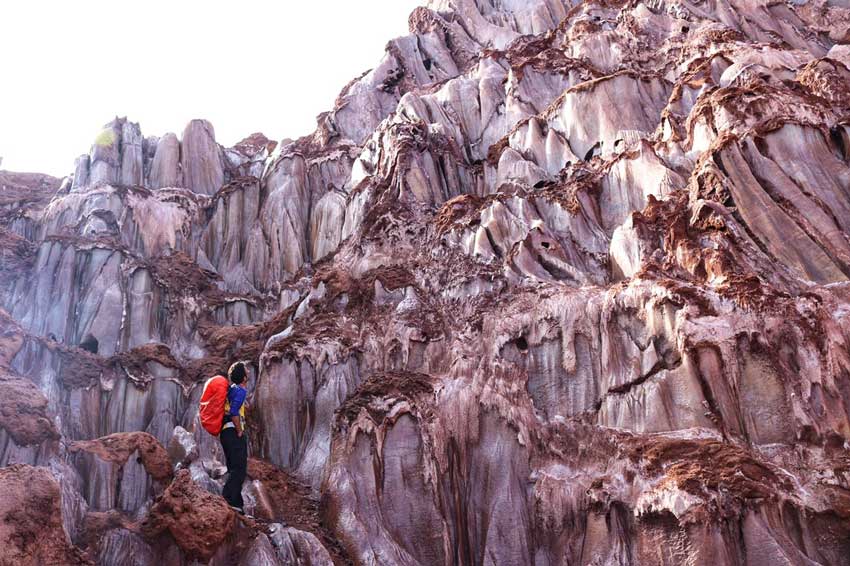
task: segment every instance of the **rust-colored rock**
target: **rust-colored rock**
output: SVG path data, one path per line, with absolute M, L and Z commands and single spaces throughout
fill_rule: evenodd
M 257 507 L 255 513 L 257 518 L 266 521 L 283 521 L 287 526 L 313 534 L 329 552 L 336 565 L 349 564 L 350 560 L 336 541 L 323 521 L 319 507 L 319 501 L 311 496 L 309 487 L 293 478 L 290 474 L 267 462 L 253 458 L 249 462 L 248 477 L 259 482 Z
M 40 566 L 48 564 L 74 566 L 81 566 L 94 564 L 72 545 L 63 529 L 60 502 L 60 487 L 47 469 L 23 465 L 13 465 L 0 470 L 0 481 L 3 487 L 0 497 L 0 538 L 3 542 L 0 552 L 0 565 Z
M 58 191 L 49 179 L 21 178 L 0 202 L 0 323 L 0 364 L 29 379 L 48 401 L 24 394 L 61 435 L 59 446 L 5 444 L 0 458 L 50 466 L 62 490 L 62 523 L 106 565 L 132 553 L 143 566 L 208 557 L 214 563 L 279 563 L 436 564 L 845 565 L 850 555 L 850 286 L 850 11 L 843 0 L 673 2 L 432 0 L 409 17 L 410 35 L 393 39 L 373 68 L 347 84 L 311 134 L 277 144 L 256 133 L 229 148 L 219 146 L 210 123 L 195 119 L 177 136 L 147 137 L 126 117 L 112 120 Z M 223 475 L 221 447 L 196 425 L 201 383 L 239 359 L 250 361 L 248 431 L 253 458 L 245 500 L 261 519 L 228 527 L 228 511 L 215 495 Z M 163 446 L 173 439 L 174 464 L 187 468 L 171 483 Z M 12 403 L 5 427 L 30 406 Z M 135 527 L 147 515 L 146 540 Z
M 0 367 L 0 425 L 12 438 L 19 445 L 36 445 L 48 440 L 57 440 L 60 435 L 47 413 L 48 401 L 33 382 L 28 379 L 16 375 Z
M 194 483 L 188 470 L 181 470 L 166 491 L 156 499 L 147 517 L 141 527 L 143 533 L 150 538 L 155 538 L 162 534 L 167 534 L 170 538 L 187 556 L 203 560 L 209 560 L 231 533 L 235 526 L 236 514 L 221 497 L 210 494 Z
M 24 335 L 20 328 L 4 309 L 0 309 L 0 368 L 8 368 L 12 360 L 20 350 L 24 343 Z
M 154 437 L 147 433 L 139 432 L 132 432 L 128 433 L 117 433 L 94 440 L 73 442 L 68 446 L 71 452 L 83 451 L 92 454 L 105 461 L 121 465 L 125 463 L 131 455 L 138 452 L 145 469 L 154 479 L 163 482 L 169 480 L 172 476 L 172 467 L 170 459 L 166 450 Z

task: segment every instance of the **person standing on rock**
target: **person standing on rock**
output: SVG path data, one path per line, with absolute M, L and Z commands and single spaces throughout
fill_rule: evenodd
M 228 377 L 230 383 L 225 404 L 224 418 L 220 436 L 220 441 L 224 451 L 227 469 L 229 473 L 228 478 L 223 488 L 222 495 L 229 504 L 240 513 L 244 513 L 243 500 L 241 493 L 243 483 L 247 474 L 247 460 L 248 456 L 247 443 L 244 428 L 246 390 L 243 384 L 248 376 L 244 362 L 236 362 L 229 368 Z

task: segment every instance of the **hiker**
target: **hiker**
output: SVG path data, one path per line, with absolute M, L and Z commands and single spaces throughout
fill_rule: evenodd
M 241 488 L 247 473 L 247 439 L 244 432 L 245 425 L 244 421 L 246 390 L 243 384 L 248 376 L 245 362 L 235 362 L 229 369 L 227 378 L 221 375 L 214 376 L 205 383 L 200 400 L 199 417 L 202 427 L 213 436 L 219 437 L 224 451 L 229 476 L 221 494 L 231 506 L 244 515 Z
M 244 514 L 243 499 L 241 494 L 242 486 L 247 474 L 247 440 L 244 429 L 244 403 L 248 392 L 243 385 L 248 375 L 244 362 L 236 362 L 229 368 L 228 377 L 230 383 L 225 404 L 224 416 L 220 436 L 220 441 L 225 454 L 226 464 L 229 475 L 222 492 L 224 499 L 238 512 Z

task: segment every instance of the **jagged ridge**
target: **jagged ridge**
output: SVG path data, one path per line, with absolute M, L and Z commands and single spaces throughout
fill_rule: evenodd
M 218 146 L 211 124 L 193 120 L 181 135 L 147 138 L 126 118 L 110 123 L 62 185 L 48 178 L 2 177 L 16 188 L 0 204 L 4 319 L 0 361 L 41 427 L 31 439 L 0 419 L 0 462 L 48 467 L 59 485 L 65 543 L 56 552 L 86 551 L 93 562 L 111 565 L 132 554 L 140 565 L 205 558 L 213 563 L 528 564 L 846 564 L 850 551 L 850 364 L 847 350 L 850 192 L 850 11 L 839 2 L 607 2 L 435 0 L 412 13 L 409 36 L 391 41 L 379 66 L 347 85 L 311 136 L 277 145 L 257 133 L 231 149 Z M 253 359 L 251 434 L 256 482 L 245 486 L 250 506 L 292 528 L 243 525 L 212 546 L 181 533 L 215 504 L 221 458 L 217 444 L 195 426 L 199 382 L 234 359 Z M 159 462 L 154 478 L 140 449 L 159 454 L 151 438 L 168 447 L 179 473 L 172 483 Z M 43 393 L 23 395 L 24 375 Z M 112 435 L 146 430 L 146 437 Z

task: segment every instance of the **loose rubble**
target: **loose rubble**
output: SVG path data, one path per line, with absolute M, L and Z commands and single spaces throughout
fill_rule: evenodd
M 0 457 L 5 486 L 34 485 L 30 493 L 9 490 L 3 539 L 7 563 L 177 564 L 589 564 L 849 564 L 850 546 L 850 12 L 841 2 L 734 0 L 703 2 L 431 0 L 410 15 L 410 35 L 390 40 L 379 64 L 347 85 L 309 137 L 277 143 L 256 132 L 229 149 L 218 144 L 212 124 L 194 119 L 181 133 L 150 137 L 126 117 L 109 122 L 66 179 L 0 171 Z M 217 441 L 196 426 L 202 382 L 238 359 L 251 363 L 248 429 L 252 459 L 244 493 L 250 518 L 237 518 L 220 497 L 223 455 Z

